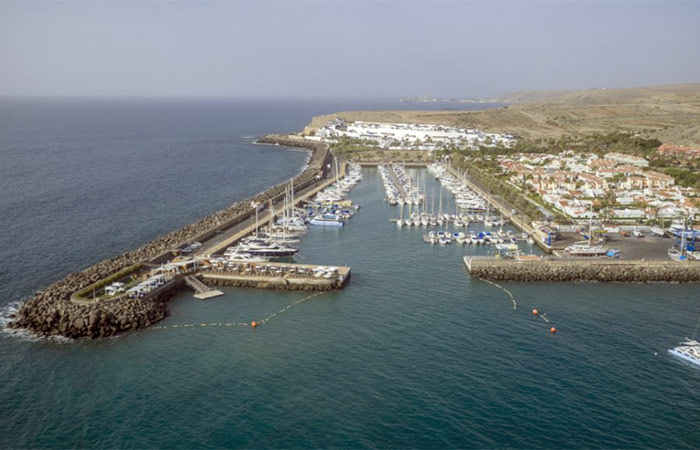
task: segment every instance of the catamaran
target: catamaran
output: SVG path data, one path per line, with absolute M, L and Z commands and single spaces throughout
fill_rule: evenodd
M 700 366 L 700 343 L 695 340 L 686 340 L 677 347 L 668 350 L 668 353 L 688 363 L 698 366 Z

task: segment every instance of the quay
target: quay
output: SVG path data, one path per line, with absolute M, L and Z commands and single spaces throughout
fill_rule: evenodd
M 693 283 L 700 282 L 700 262 L 692 261 L 679 262 L 668 260 L 626 260 L 604 259 L 558 259 L 547 257 L 523 260 L 475 256 L 465 256 L 463 260 L 467 270 L 473 277 L 496 281 L 514 281 L 529 282 L 536 281 L 559 282 L 634 282 L 638 283 L 659 282 Z
M 254 211 L 247 221 L 234 228 L 200 241 L 203 245 L 201 252 L 207 255 L 212 255 L 220 252 L 233 245 L 245 237 L 254 233 L 256 227 Z M 294 199 L 294 207 L 306 203 L 318 193 L 332 184 L 336 181 L 336 173 L 329 173 L 328 179 L 318 182 L 308 189 L 301 191 Z M 276 213 L 272 213 L 268 207 L 257 215 L 259 223 L 266 223 L 270 221 L 272 215 L 273 220 L 277 215 Z M 283 200 L 281 196 L 272 206 L 275 211 L 282 211 L 283 205 Z M 346 175 L 347 166 L 345 162 L 340 165 L 337 177 L 341 178 Z
M 96 282 L 70 296 L 71 301 L 78 304 L 89 303 L 89 293 L 103 289 L 110 279 L 118 277 L 122 279 L 130 275 L 132 279 L 146 280 L 135 287 L 112 297 L 100 299 L 101 302 L 110 302 L 130 296 L 138 296 L 145 300 L 158 299 L 163 290 L 171 292 L 173 287 L 189 286 L 195 291 L 194 298 L 207 299 L 225 294 L 220 291 L 209 287 L 204 281 L 210 284 L 271 289 L 306 290 L 324 290 L 344 287 L 350 275 L 350 267 L 332 267 L 316 265 L 272 262 L 258 263 L 240 263 L 231 268 L 216 267 L 209 261 L 229 247 L 255 232 L 259 224 L 274 220 L 282 210 L 284 201 L 281 197 L 276 203 L 256 215 L 252 213 L 249 218 L 216 233 L 208 232 L 201 240 L 202 247 L 198 251 L 199 255 L 187 260 L 177 256 L 177 249 L 173 249 L 165 254 L 160 255 L 144 265 L 140 264 L 108 278 Z M 329 172 L 328 178 L 318 181 L 294 198 L 294 206 L 307 202 L 319 192 L 334 183 L 338 177 L 343 177 L 347 169 L 346 163 L 342 163 L 337 174 Z
M 349 267 L 272 262 L 265 263 L 253 263 L 239 264 L 233 268 L 221 269 L 207 269 L 200 273 L 201 278 L 209 284 L 224 286 L 251 287 L 269 289 L 298 290 L 316 290 L 321 291 L 342 288 L 350 278 L 351 271 Z
M 394 169 L 393 164 L 387 164 L 386 166 L 389 173 L 392 179 L 394 185 L 398 190 L 401 196 L 401 200 L 405 202 L 407 200 L 407 196 L 403 188 L 403 185 L 398 178 Z

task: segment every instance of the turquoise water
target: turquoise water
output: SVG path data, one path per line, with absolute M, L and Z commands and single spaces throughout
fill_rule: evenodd
M 421 230 L 397 229 L 388 220 L 396 211 L 384 203 L 381 182 L 376 169 L 364 169 L 365 179 L 350 194 L 363 207 L 344 229 L 312 229 L 302 240 L 299 262 L 351 265 L 354 274 L 345 290 L 314 297 L 287 310 L 259 328 L 200 326 L 205 324 L 259 320 L 302 298 L 307 294 L 227 288 L 225 296 L 199 302 L 188 291 L 172 299 L 165 329 L 149 330 L 103 341 L 71 343 L 6 339 L 1 387 L 5 416 L 0 430 L 12 446 L 25 447 L 430 447 L 697 447 L 700 435 L 692 421 L 700 411 L 700 372 L 676 362 L 664 352 L 693 329 L 698 311 L 696 286 L 506 283 L 518 302 L 517 311 L 503 291 L 483 282 L 471 280 L 460 260 L 470 247 L 426 245 L 420 238 Z M 534 307 L 546 313 L 559 332 L 550 336 L 550 325 L 528 313 Z M 191 328 L 171 328 L 180 324 L 196 324 Z M 435 181 L 427 176 L 429 190 Z
M 653 285 L 504 283 L 517 299 L 517 311 L 504 291 L 469 277 L 460 259 L 471 251 L 481 254 L 488 248 L 427 246 L 420 238 L 422 230 L 398 229 L 389 221 L 397 212 L 382 201 L 384 195 L 377 169 L 365 169 L 365 179 L 350 194 L 363 207 L 343 230 L 312 229 L 301 242 L 298 262 L 351 265 L 353 275 L 345 290 L 314 297 L 287 310 L 261 327 L 218 327 L 211 324 L 260 320 L 303 298 L 307 294 L 225 288 L 226 296 L 199 302 L 186 290 L 169 303 L 170 313 L 162 327 L 94 342 L 47 341 L 0 333 L 0 386 L 2 447 L 170 448 L 175 447 L 648 447 L 696 448 L 700 443 L 700 432 L 692 425 L 700 410 L 700 372 L 667 356 L 665 350 L 693 332 L 700 310 L 697 285 Z M 0 304 L 3 308 L 62 275 L 129 248 L 298 173 L 307 155 L 280 148 L 251 145 L 261 133 L 299 130 L 312 114 L 372 107 L 377 103 L 247 102 L 65 103 L 0 105 L 0 241 L 4 264 L 0 266 Z M 423 171 L 415 171 L 435 193 L 436 182 Z M 547 314 L 552 324 L 528 314 L 532 307 Z M 560 332 L 550 336 L 551 324 Z

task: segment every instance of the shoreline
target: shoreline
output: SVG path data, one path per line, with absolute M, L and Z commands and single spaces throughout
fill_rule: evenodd
M 39 336 L 63 336 L 71 338 L 92 338 L 113 336 L 126 331 L 145 328 L 165 318 L 168 313 L 164 303 L 172 296 L 171 289 L 165 290 L 152 299 L 123 299 L 92 304 L 76 304 L 70 300 L 71 295 L 117 272 L 135 264 L 157 262 L 166 257 L 183 244 L 214 235 L 222 229 L 229 228 L 250 218 L 253 213 L 250 202 L 264 203 L 281 195 L 290 182 L 286 181 L 271 187 L 254 196 L 245 198 L 228 207 L 210 214 L 197 221 L 158 237 L 135 249 L 126 251 L 117 256 L 96 263 L 78 272 L 74 272 L 36 292 L 19 306 L 18 311 L 8 317 L 7 329 L 23 329 Z M 310 156 L 305 166 L 293 180 L 295 186 L 307 187 L 323 181 L 328 175 L 325 164 L 330 155 L 329 146 L 325 144 L 290 138 L 280 135 L 267 135 L 258 139 L 256 143 L 277 145 L 308 150 Z

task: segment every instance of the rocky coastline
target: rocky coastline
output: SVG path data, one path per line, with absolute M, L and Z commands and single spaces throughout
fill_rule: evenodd
M 247 219 L 251 214 L 250 202 L 264 203 L 282 194 L 287 186 L 286 182 L 271 188 L 260 194 L 240 201 L 225 209 L 218 211 L 182 228 L 161 236 L 134 250 L 128 251 L 116 257 L 99 262 L 77 273 L 73 273 L 41 290 L 19 307 L 18 312 L 12 315 L 7 326 L 14 329 L 23 329 L 42 336 L 62 336 L 72 338 L 88 338 L 109 337 L 126 331 L 144 328 L 166 317 L 167 309 L 164 302 L 173 294 L 170 289 L 144 299 L 130 299 L 126 298 L 87 305 L 76 304 L 70 301 L 71 294 L 118 271 L 135 264 L 155 260 L 188 242 L 192 242 L 224 225 Z M 327 145 L 271 134 L 260 139 L 260 143 L 302 148 L 312 151 L 307 167 L 293 180 L 296 186 L 310 185 L 326 175 L 326 163 L 329 153 Z

